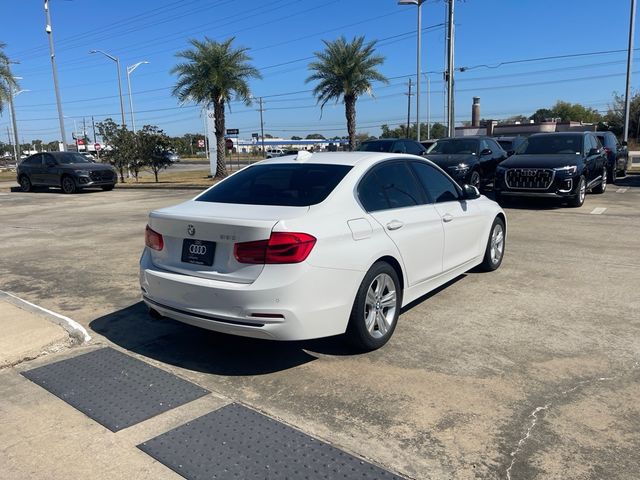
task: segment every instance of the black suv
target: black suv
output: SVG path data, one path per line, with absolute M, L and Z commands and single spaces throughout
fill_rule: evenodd
M 507 158 L 507 154 L 503 149 L 493 138 L 482 136 L 465 136 L 453 138 L 443 138 L 436 141 L 427 152 L 427 158 L 435 163 L 453 177 L 460 186 L 467 184 L 474 186 L 480 190 L 494 182 L 495 171 L 498 164 Z
M 603 146 L 607 156 L 608 179 L 610 183 L 615 183 L 619 172 L 623 178 L 627 173 L 629 155 L 626 142 L 618 142 L 616 136 L 611 132 L 596 132 L 595 134 L 598 138 Z
M 60 187 L 64 193 L 73 193 L 85 187 L 100 187 L 104 190 L 112 190 L 117 182 L 117 176 L 115 170 L 107 164 L 95 163 L 78 153 L 74 152 L 51 152 L 47 153 L 37 153 L 26 158 L 17 167 L 17 180 L 23 191 L 28 192 L 35 186 Z
M 580 207 L 584 202 L 586 191 L 590 190 L 595 193 L 602 193 L 606 190 L 607 170 L 607 159 L 603 148 L 593 133 L 589 132 L 577 133 L 544 133 L 531 135 L 513 155 L 499 165 L 496 171 L 496 180 L 494 188 L 496 201 L 501 201 L 507 196 L 549 197 L 566 199 L 571 207 Z
M 358 151 L 379 152 L 411 154 L 420 156 L 424 156 L 427 151 L 419 142 L 408 139 L 393 139 L 380 139 L 363 141 L 357 149 Z

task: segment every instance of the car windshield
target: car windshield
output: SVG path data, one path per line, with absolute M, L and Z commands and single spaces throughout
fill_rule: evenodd
M 364 142 L 358 147 L 357 151 L 378 152 L 390 152 L 392 147 L 394 143 L 393 141 L 384 141 L 378 140 L 380 141 L 370 141 Z
M 63 152 L 61 153 L 56 153 L 55 157 L 58 163 L 63 164 L 70 164 L 89 163 L 93 163 L 87 158 L 81 154 L 73 152 Z
M 439 140 L 431 146 L 427 153 L 436 154 L 478 154 L 479 142 L 478 140 L 460 138 L 462 139 L 447 139 Z
M 239 204 L 291 206 L 309 206 L 323 202 L 350 170 L 352 166 L 323 164 L 264 164 L 249 167 L 237 173 L 199 196 L 196 201 Z
M 498 140 L 498 142 L 503 149 L 505 150 L 509 150 L 512 148 L 513 144 L 513 142 L 508 140 Z
M 556 135 L 552 134 L 550 135 L 532 136 L 522 143 L 517 150 L 516 154 L 529 154 L 533 155 L 546 154 L 580 154 L 582 149 L 582 135 Z

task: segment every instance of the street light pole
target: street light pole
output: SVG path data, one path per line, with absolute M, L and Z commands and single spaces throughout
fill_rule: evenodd
M 111 55 L 101 50 L 90 50 L 89 54 L 101 53 L 116 63 L 117 67 L 118 83 L 119 96 L 120 102 L 121 114 L 122 126 L 126 127 L 125 113 L 124 108 L 124 104 L 122 92 L 121 77 L 121 71 L 119 58 Z
M 62 103 L 59 88 L 56 62 L 55 57 L 55 52 L 53 38 L 51 17 L 49 7 L 49 0 L 44 0 L 44 6 L 46 21 L 46 25 L 45 30 L 48 36 L 50 55 L 51 60 L 54 86 L 60 128 L 62 147 L 61 151 L 66 151 L 66 134 L 64 124 L 64 117 L 62 107 Z
M 419 142 L 421 138 L 420 117 L 420 92 L 421 70 L 421 36 L 422 30 L 421 11 L 422 3 L 426 0 L 398 0 L 399 5 L 417 5 L 417 50 L 416 69 L 417 67 L 416 76 L 417 77 L 416 84 L 416 118 L 417 136 L 416 140 Z
M 431 101 L 430 80 L 430 76 L 427 74 L 425 74 L 427 85 L 427 119 L 426 123 L 427 129 L 427 140 L 430 140 L 431 136 L 430 131 L 431 130 L 430 125 L 430 119 Z
M 454 4 L 455 0 L 447 0 L 448 4 L 448 13 L 447 48 L 447 89 L 448 117 L 448 137 L 455 137 L 455 124 L 454 101 L 454 37 L 455 33 L 454 22 Z
M 148 64 L 148 61 L 142 61 L 132 65 L 126 67 L 127 78 L 128 90 L 128 94 L 129 98 L 132 127 L 133 133 L 136 133 L 135 120 L 133 104 L 132 95 L 130 76 L 136 68 L 143 64 Z
M 632 58 L 633 50 L 634 34 L 636 7 L 636 0 L 631 0 L 629 33 L 627 59 L 626 85 L 625 96 L 624 123 L 623 141 L 627 142 L 628 141 L 631 94 L 631 86 L 630 82 L 631 78 Z

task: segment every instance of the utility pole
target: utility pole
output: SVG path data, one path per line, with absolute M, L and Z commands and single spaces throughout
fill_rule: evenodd
M 407 121 L 406 134 L 406 138 L 409 138 L 410 133 L 410 115 L 411 97 L 413 96 L 412 91 L 412 80 L 413 79 L 409 78 L 408 89 L 408 93 L 404 94 L 408 96 L 407 111 Z
M 15 143 L 12 139 L 10 132 L 9 126 L 7 126 L 7 135 L 9 143 L 9 145 L 12 145 L 14 153 L 14 157 L 16 160 L 16 166 L 18 162 L 18 161 L 17 151 Z
M 48 36 L 51 62 L 52 67 L 54 87 L 56 98 L 57 108 L 59 119 L 62 147 L 62 151 L 66 151 L 66 135 L 64 123 L 64 118 L 60 93 L 59 89 L 58 78 L 53 38 L 51 17 L 49 7 L 49 0 L 44 0 L 44 6 L 46 21 L 46 25 L 45 30 Z
M 419 143 L 421 139 L 420 118 L 419 114 L 420 110 L 420 92 L 421 70 L 421 35 L 422 25 L 421 21 L 422 15 L 421 16 L 422 1 L 418 0 L 417 8 L 418 12 L 417 29 L 417 70 L 416 93 L 416 118 L 417 130 L 416 139 Z
M 629 123 L 631 95 L 631 78 L 632 60 L 634 37 L 636 6 L 636 0 L 631 0 L 631 4 L 629 26 L 629 34 L 627 58 L 626 87 L 625 96 L 624 125 L 623 140 L 627 143 L 629 132 Z
M 83 141 L 85 148 L 85 152 L 89 153 L 88 152 L 89 150 L 88 148 L 88 144 L 86 132 L 86 120 L 84 116 L 83 118 Z
M 448 122 L 448 137 L 455 137 L 455 124 L 454 101 L 454 38 L 455 34 L 454 19 L 454 8 L 455 0 L 447 0 L 448 4 L 448 19 L 447 24 L 448 28 L 447 33 L 447 69 L 446 76 L 447 84 Z
M 426 76 L 427 86 L 427 140 L 431 140 L 430 115 L 431 106 L 430 85 L 430 79 L 429 75 Z
M 13 146 L 18 146 L 14 150 L 16 165 L 19 163 L 20 146 L 16 117 L 15 109 L 13 100 L 14 94 L 12 85 L 9 85 L 9 108 L 11 119 L 14 137 L 15 141 Z
M 263 112 L 263 98 L 259 97 L 260 120 L 261 130 L 261 145 L 262 155 L 264 159 L 265 157 L 264 140 L 264 133 Z

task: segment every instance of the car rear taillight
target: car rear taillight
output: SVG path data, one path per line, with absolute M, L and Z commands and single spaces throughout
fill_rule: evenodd
M 316 238 L 310 235 L 304 233 L 282 232 L 272 232 L 270 238 L 266 240 L 238 243 L 234 245 L 234 255 L 237 261 L 241 263 L 258 264 L 282 264 L 299 263 L 303 261 L 308 257 L 316 242 Z
M 162 235 L 152 229 L 147 224 L 145 231 L 145 242 L 146 246 L 152 249 L 159 251 L 163 249 L 164 243 Z

